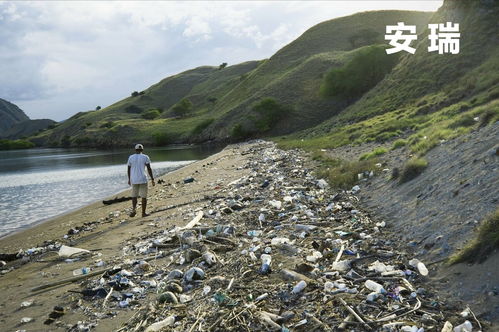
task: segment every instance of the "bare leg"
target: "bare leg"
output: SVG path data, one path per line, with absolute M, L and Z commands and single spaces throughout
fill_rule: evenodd
M 142 215 L 143 217 L 147 216 L 146 212 L 147 202 L 147 198 L 142 198 Z
M 132 197 L 132 211 L 130 215 L 131 217 L 135 216 L 136 212 L 137 201 L 137 197 Z

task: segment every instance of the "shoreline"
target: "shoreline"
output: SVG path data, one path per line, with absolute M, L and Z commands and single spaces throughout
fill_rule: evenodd
M 61 218 L 71 213 L 84 209 L 102 201 L 112 199 L 120 195 L 124 195 L 125 192 L 131 190 L 130 187 L 125 189 L 120 190 L 110 195 L 97 199 L 93 200 L 75 208 L 71 208 L 65 211 L 44 219 L 36 221 L 30 224 L 22 226 L 18 229 L 8 232 L 4 234 L 0 235 L 0 242 L 8 237 L 41 225 L 46 222 L 49 222 L 53 219 Z M 193 163 L 194 163 L 200 160 L 194 160 L 185 165 L 179 167 L 169 172 L 164 173 L 156 177 L 159 178 L 158 179 L 166 175 L 177 171 L 182 168 L 187 167 Z
M 214 188 L 218 185 L 225 186 L 249 171 L 233 167 L 243 165 L 251 156 L 242 156 L 239 148 L 234 149 L 234 145 L 229 145 L 221 151 L 201 160 L 196 161 L 158 177 L 164 180 L 164 184 L 149 187 L 147 212 L 152 214 L 147 218 L 136 217 L 131 218 L 126 214 L 131 207 L 130 200 L 105 206 L 100 200 L 15 233 L 0 239 L 0 253 L 16 253 L 20 250 L 57 243 L 90 250 L 94 256 L 75 261 L 66 261 L 58 256 L 55 251 L 48 250 L 40 254 L 9 262 L 2 268 L 0 290 L 3 295 L 0 301 L 0 323 L 5 330 L 18 330 L 21 326 L 28 331 L 56 330 L 65 331 L 67 326 L 47 326 L 43 323 L 54 306 L 62 306 L 68 309 L 61 320 L 68 325 L 88 319 L 81 311 L 69 309 L 74 298 L 74 294 L 67 292 L 79 288 L 78 284 L 70 284 L 37 292 L 30 291 L 41 285 L 73 276 L 73 270 L 88 266 L 92 271 L 102 269 L 95 265 L 97 260 L 102 260 L 107 268 L 124 263 L 124 250 L 128 243 L 141 236 L 163 229 L 169 229 L 175 225 L 181 226 L 189 222 L 192 218 L 193 211 L 203 206 L 203 196 L 216 192 Z M 101 319 L 96 331 L 113 331 L 128 320 L 135 311 L 115 309 L 115 316 L 111 319 Z M 20 310 L 20 304 L 24 301 L 34 301 L 34 305 Z M 22 317 L 32 317 L 33 321 L 26 324 L 20 324 Z M 179 208 L 163 211 L 162 207 L 179 204 Z M 183 178 L 194 177 L 195 182 L 183 184 Z M 80 229 L 79 233 L 68 235 L 69 229 Z
M 121 190 L 113 194 L 72 209 L 70 209 L 64 212 L 48 218 L 41 220 L 15 231 L 10 232 L 4 235 L 0 236 L 0 253 L 4 253 L 3 248 L 3 242 L 8 241 L 12 237 L 19 237 L 23 236 L 23 233 L 28 233 L 45 225 L 52 226 L 51 224 L 73 216 L 73 215 L 87 212 L 88 210 L 100 207 L 110 207 L 118 204 L 105 205 L 101 202 L 105 200 L 111 199 L 132 189 L 128 188 L 127 189 Z M 193 161 L 170 172 L 165 173 L 157 177 L 157 179 L 161 179 L 166 176 L 173 175 L 177 172 L 185 169 L 189 169 L 189 166 L 212 157 L 222 152 L 223 150 L 203 159 Z M 149 186 L 150 191 L 154 187 Z M 129 202 L 124 202 L 129 204 Z

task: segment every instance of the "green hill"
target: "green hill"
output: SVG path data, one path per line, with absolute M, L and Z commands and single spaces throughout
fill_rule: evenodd
M 53 128 L 31 138 L 38 145 L 87 146 L 117 146 L 139 141 L 149 144 L 163 145 L 170 143 L 203 142 L 215 140 L 234 140 L 248 137 L 269 136 L 290 133 L 316 125 L 341 111 L 353 101 L 323 98 L 319 92 L 325 74 L 332 68 L 342 66 L 369 45 L 384 44 L 385 24 L 394 24 L 399 21 L 417 25 L 420 31 L 424 28 L 432 13 L 404 11 L 380 11 L 361 13 L 324 22 L 314 26 L 297 39 L 280 50 L 269 59 L 244 63 L 226 67 L 200 67 L 169 77 L 150 87 L 101 110 L 79 113 Z M 256 105 L 267 98 L 272 98 L 275 116 L 271 118 L 264 111 L 258 111 Z
M 430 18 L 430 23 L 456 22 L 460 24 L 460 53 L 456 55 L 428 52 L 428 28 L 420 31 L 415 55 L 404 53 L 397 66 L 381 82 L 338 115 L 313 128 L 308 129 L 289 137 L 282 141 L 283 146 L 299 146 L 309 148 L 319 148 L 334 147 L 350 143 L 359 144 L 374 141 L 382 142 L 400 137 L 407 138 L 412 151 L 423 154 L 440 142 L 499 119 L 499 51 L 497 17 L 499 17 L 499 1 L 448 1 Z

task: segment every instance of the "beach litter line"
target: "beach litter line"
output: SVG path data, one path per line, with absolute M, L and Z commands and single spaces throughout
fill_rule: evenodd
M 120 311 L 130 311 L 131 316 L 118 331 L 253 331 L 334 331 L 339 330 L 405 332 L 440 331 L 469 331 L 469 327 L 482 329 L 482 325 L 470 310 L 461 312 L 435 295 L 426 283 L 433 270 L 412 256 L 388 234 L 385 224 L 372 221 L 368 215 L 356 208 L 359 185 L 355 190 L 335 192 L 310 171 L 301 152 L 296 150 L 284 151 L 277 149 L 273 143 L 257 142 L 245 149 L 245 145 L 239 145 L 239 153 L 251 153 L 253 157 L 242 167 L 250 172 L 220 190 L 224 197 L 212 199 L 196 209 L 179 205 L 177 215 L 190 216 L 191 220 L 183 227 L 176 226 L 135 235 L 123 243 L 122 255 L 106 260 L 110 267 L 93 273 L 59 281 L 58 284 L 81 281 L 70 308 L 86 316 L 86 320 L 73 325 L 67 324 L 68 331 L 78 331 L 78 326 L 97 326 L 100 320 L 113 316 Z M 166 253 L 162 248 L 174 248 Z

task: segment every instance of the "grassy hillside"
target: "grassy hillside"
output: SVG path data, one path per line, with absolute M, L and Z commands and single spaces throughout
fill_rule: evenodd
M 248 62 L 223 68 L 215 67 L 200 67 L 169 77 L 150 87 L 101 110 L 79 113 L 53 128 L 33 137 L 32 141 L 40 145 L 85 146 L 108 146 L 125 145 L 137 141 L 159 145 L 171 143 L 200 142 L 215 140 L 235 140 L 247 137 L 268 136 L 289 133 L 316 125 L 338 113 L 355 101 L 338 98 L 328 99 L 320 96 L 320 88 L 325 74 L 332 68 L 343 66 L 367 46 L 383 43 L 385 26 L 402 20 L 409 24 L 416 24 L 421 31 L 432 13 L 401 11 L 381 11 L 361 13 L 324 22 L 310 29 L 297 39 L 266 60 Z M 286 110 L 272 126 L 260 125 L 265 116 L 257 112 L 255 105 L 268 98 L 272 98 L 279 109 Z
M 356 102 L 343 110 L 338 116 L 332 117 L 320 125 L 281 140 L 283 146 L 293 147 L 298 146 L 313 149 L 339 146 L 352 143 L 357 144 L 374 141 L 381 142 L 405 138 L 413 152 L 423 154 L 443 140 L 449 139 L 480 126 L 499 120 L 499 51 L 497 18 L 499 14 L 498 2 L 485 2 L 447 1 L 429 21 L 435 23 L 451 21 L 460 23 L 460 53 L 456 55 L 432 53 L 427 52 L 429 31 L 425 30 L 419 35 L 416 54 L 404 54 L 391 73 Z

